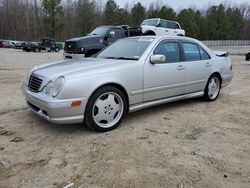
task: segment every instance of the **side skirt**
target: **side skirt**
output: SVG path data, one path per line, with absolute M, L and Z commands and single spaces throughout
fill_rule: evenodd
M 142 103 L 135 105 L 130 106 L 129 111 L 130 112 L 132 112 L 146 108 L 158 105 L 166 103 L 174 102 L 175 101 L 184 100 L 184 99 L 200 97 L 204 95 L 204 91 L 199 91 L 201 92 L 197 92 L 183 95 L 177 96 L 172 97 L 168 98 L 161 99 L 147 102 L 143 103 Z

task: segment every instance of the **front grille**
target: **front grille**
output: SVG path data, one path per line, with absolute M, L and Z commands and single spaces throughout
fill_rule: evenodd
M 33 74 L 32 73 L 29 79 L 28 86 L 29 90 L 33 91 L 34 92 L 38 92 L 43 80 L 35 75 Z
M 77 50 L 77 43 L 73 41 L 67 41 L 69 42 L 65 42 L 65 52 L 74 53 L 75 52 L 76 54 Z

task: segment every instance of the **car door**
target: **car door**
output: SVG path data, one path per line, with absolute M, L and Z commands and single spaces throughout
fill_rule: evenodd
M 158 54 L 165 55 L 166 59 L 166 62 L 161 64 L 150 64 L 150 57 L 148 57 L 145 63 L 144 68 L 144 83 L 143 88 L 144 98 L 144 102 L 159 99 L 175 96 L 183 94 L 184 90 L 183 84 L 184 80 L 184 75 L 185 69 L 184 69 L 180 51 L 180 46 L 178 41 L 163 40 L 165 41 L 160 42 L 154 50 L 152 54 Z
M 182 46 L 185 62 L 184 61 L 185 73 L 185 89 L 184 93 L 190 93 L 204 90 L 206 83 L 211 73 L 211 59 L 207 52 L 201 47 L 198 44 L 190 42 L 182 42 Z
M 167 26 L 168 34 L 172 36 L 174 36 L 178 34 L 176 28 L 176 23 L 174 22 L 168 21 Z
M 167 28 L 168 22 L 164 20 L 160 20 L 155 30 L 156 31 L 156 35 L 158 35 L 163 36 L 170 35 L 169 29 Z

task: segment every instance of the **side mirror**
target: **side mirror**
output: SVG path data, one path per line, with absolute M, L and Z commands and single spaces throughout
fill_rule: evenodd
M 115 32 L 114 31 L 110 31 L 109 36 L 111 38 L 115 37 Z
M 150 58 L 150 62 L 153 64 L 161 64 L 166 62 L 166 59 L 164 55 L 158 54 L 156 55 L 151 55 Z

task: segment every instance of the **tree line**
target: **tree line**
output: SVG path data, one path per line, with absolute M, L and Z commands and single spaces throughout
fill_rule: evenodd
M 188 8 L 175 12 L 172 8 L 167 5 L 156 3 L 151 3 L 147 9 L 139 2 L 132 6 L 127 3 L 124 8 L 120 8 L 114 0 L 107 0 L 105 3 L 101 0 L 12 0 L 0 0 L 0 38 L 4 39 L 21 40 L 38 40 L 42 37 L 46 36 L 55 38 L 61 41 L 74 37 L 86 35 L 97 26 L 104 25 L 124 25 L 139 26 L 144 19 L 157 17 L 165 19 L 178 21 L 186 32 L 186 35 L 192 37 L 202 40 L 213 40 L 246 39 L 250 39 L 250 4 L 246 3 L 236 6 L 221 4 L 217 6 L 211 6 L 206 9 L 200 10 L 193 8 Z

